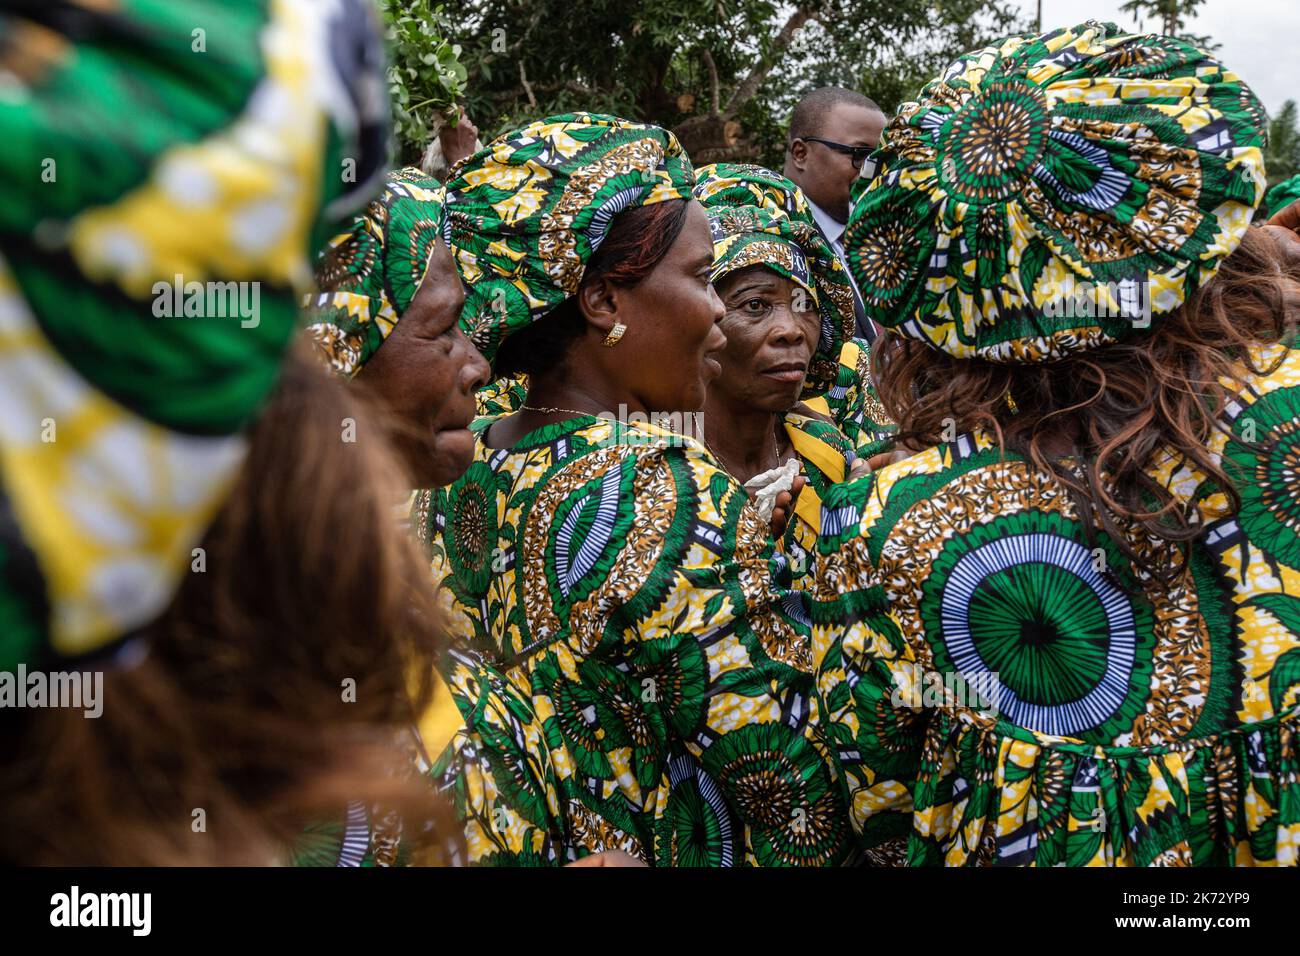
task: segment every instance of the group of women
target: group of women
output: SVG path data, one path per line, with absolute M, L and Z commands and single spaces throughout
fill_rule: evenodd
M 122 530 L 62 500 L 41 502 L 36 451 L 5 435 L 4 580 L 40 587 L 1 592 L 32 635 L 15 660 L 58 660 L 108 646 L 115 657 L 101 726 L 47 713 L 28 716 L 0 787 L 6 856 L 42 861 L 470 862 L 515 865 L 1296 865 L 1300 845 L 1300 273 L 1294 206 L 1262 229 L 1264 112 L 1235 74 L 1184 41 L 1095 24 L 1012 38 L 958 59 L 887 126 L 876 177 L 857 186 L 846 237 L 851 276 L 817 230 L 804 199 L 784 177 L 752 165 L 693 167 L 673 134 L 652 125 L 581 112 L 539 120 L 499 137 L 452 169 L 444 185 L 408 169 L 388 174 L 376 199 L 323 246 L 305 304 L 309 337 L 335 381 L 290 358 L 279 377 L 247 371 L 273 353 L 272 333 L 192 343 L 180 354 L 149 326 L 130 353 L 42 302 L 42 269 L 84 285 L 83 294 L 128 313 L 135 279 L 154 263 L 107 256 L 104 230 L 164 227 L 145 214 L 168 202 L 192 210 L 204 142 L 183 140 L 63 244 L 4 242 L 20 292 L 5 313 L 4 348 L 42 348 L 104 408 L 51 455 L 92 453 L 109 408 L 147 434 L 106 444 L 118 459 L 58 463 L 69 479 L 103 484 Z M 183 356 L 246 403 L 180 402 L 164 375 Z M 90 752 L 132 797 L 92 811 L 77 764 Z M 284 269 L 289 246 L 252 265 L 199 242 L 188 250 L 207 269 Z M 187 490 L 137 513 L 109 480 Z M 853 282 L 871 318 L 887 331 L 870 350 L 854 339 Z M 238 448 L 194 458 L 260 410 L 241 466 Z M 206 569 L 168 590 L 202 532 Z M 42 522 L 103 537 L 54 543 Z M 168 225 L 144 253 L 191 241 Z M 1099 297 L 1088 309 L 1057 307 L 1080 287 Z M 952 677 L 996 692 L 977 704 Z M 221 807 L 196 831 L 189 807 Z M 702 417 L 699 434 L 658 425 Z M 152 485 L 141 459 L 173 471 Z

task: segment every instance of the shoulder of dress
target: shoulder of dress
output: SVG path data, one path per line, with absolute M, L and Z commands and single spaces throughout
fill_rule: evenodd
M 889 535 L 891 526 L 913 507 L 927 500 L 937 502 L 950 496 L 969 497 L 970 491 L 966 486 L 973 480 L 985 487 L 1009 492 L 1026 472 L 1027 465 L 1018 455 L 1000 450 L 991 436 L 974 433 L 958 436 L 954 441 L 930 447 L 875 471 L 869 476 L 840 485 L 830 498 L 830 503 L 844 511 L 839 519 L 840 526 L 859 526 L 863 534 Z M 981 471 L 985 477 L 974 478 Z

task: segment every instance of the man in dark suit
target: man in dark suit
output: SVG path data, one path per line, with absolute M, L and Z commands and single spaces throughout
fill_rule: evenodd
M 826 87 L 807 93 L 794 108 L 789 129 L 784 175 L 798 185 L 810 204 L 819 229 L 846 266 L 843 238 L 849 211 L 850 185 L 861 173 L 867 156 L 878 144 L 886 119 L 880 107 L 866 96 L 839 87 Z M 864 313 L 860 297 L 855 286 L 854 293 L 858 337 L 872 342 L 879 331 Z

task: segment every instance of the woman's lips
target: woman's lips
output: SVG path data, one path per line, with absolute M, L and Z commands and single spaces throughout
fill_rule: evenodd
M 801 364 L 793 363 L 786 363 L 763 370 L 760 374 L 782 383 L 796 383 L 802 381 L 807 373 L 807 367 Z
M 716 380 L 721 374 L 721 366 L 719 361 L 710 355 L 706 355 L 704 359 L 705 376 L 707 383 Z
M 477 414 L 476 406 L 471 405 L 461 414 L 449 419 L 445 422 L 436 424 L 434 429 L 438 432 L 452 432 L 468 430 Z

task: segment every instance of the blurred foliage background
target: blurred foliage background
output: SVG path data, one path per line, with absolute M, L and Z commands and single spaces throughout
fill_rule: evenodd
M 780 168 L 789 113 L 800 96 L 818 86 L 839 85 L 863 92 L 890 113 L 958 54 L 1009 34 L 1035 29 L 1035 22 L 1006 0 L 561 0 L 383 0 L 393 50 L 390 76 L 401 161 L 414 162 L 460 101 L 485 140 L 528 119 L 571 110 L 594 110 L 649 121 L 674 129 L 696 165 L 722 160 L 754 161 Z M 1268 167 L 1270 183 L 1300 172 L 1300 141 L 1295 104 L 1289 101 L 1272 120 Z M 1200 0 L 1135 0 L 1129 5 L 1180 33 Z M 1187 36 L 1213 48 L 1211 38 Z
M 392 82 L 402 160 L 416 159 L 453 97 L 461 98 L 485 140 L 528 119 L 574 109 L 605 111 L 674 128 L 696 163 L 736 158 L 779 164 L 789 114 L 800 95 L 817 86 L 836 84 L 862 91 L 890 111 L 956 54 L 993 38 L 1029 28 L 1005 2 L 981 0 L 810 0 L 799 3 L 747 0 L 459 0 L 433 6 L 428 0 L 383 0 L 394 46 Z

